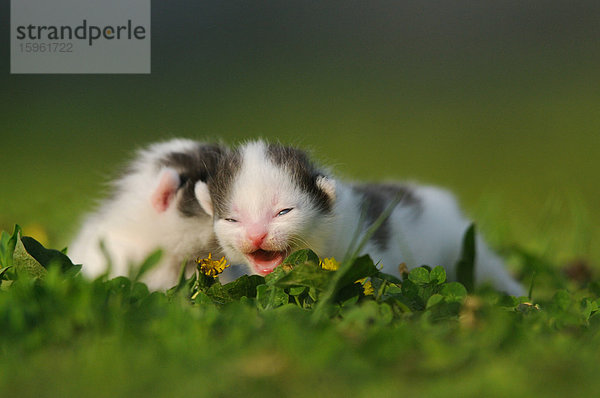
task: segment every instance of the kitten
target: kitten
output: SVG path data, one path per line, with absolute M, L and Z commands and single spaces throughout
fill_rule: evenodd
M 229 261 L 247 264 L 253 274 L 267 275 L 293 251 L 302 248 L 311 248 L 321 257 L 343 258 L 349 249 L 356 230 L 363 233 L 396 197 L 402 198 L 391 214 L 361 251 L 383 266 L 382 271 L 399 277 L 398 264 L 405 263 L 411 268 L 425 264 L 432 266 L 443 265 L 452 279 L 461 250 L 462 237 L 469 224 L 460 211 L 452 195 L 438 188 L 425 186 L 411 186 L 394 183 L 380 184 L 355 184 L 336 181 L 312 163 L 306 153 L 295 148 L 255 140 L 220 158 L 216 173 L 205 182 L 200 180 L 195 187 L 195 193 L 203 209 L 214 218 L 214 231 L 220 245 Z M 523 289 L 506 271 L 502 262 L 487 246 L 481 237 L 477 237 L 475 278 L 478 283 L 487 281 L 499 290 L 515 295 L 523 295 Z M 366 213 L 366 223 L 360 223 L 362 212 Z
M 212 218 L 201 208 L 194 194 L 195 185 L 206 180 L 215 172 L 219 159 L 227 153 L 228 149 L 220 145 L 207 144 L 185 139 L 174 139 L 169 141 L 153 144 L 137 153 L 136 157 L 128 166 L 123 176 L 112 182 L 113 194 L 101 204 L 96 211 L 87 216 L 78 234 L 69 247 L 69 255 L 74 262 L 83 264 L 82 272 L 89 277 L 95 277 L 107 271 L 107 260 L 99 247 L 102 240 L 112 264 L 109 276 L 128 275 L 130 266 L 138 265 L 157 248 L 162 248 L 163 254 L 160 263 L 141 279 L 152 289 L 166 289 L 175 285 L 183 262 L 188 261 L 188 275 L 194 267 L 194 261 L 198 256 L 205 257 L 212 251 L 214 258 L 221 255 L 213 233 Z

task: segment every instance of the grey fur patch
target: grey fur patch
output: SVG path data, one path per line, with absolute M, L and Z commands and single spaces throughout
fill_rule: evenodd
M 186 217 L 192 217 L 206 214 L 200 205 L 195 195 L 194 190 L 196 182 L 200 180 L 206 182 L 217 172 L 217 168 L 220 160 L 226 154 L 227 148 L 218 145 L 198 143 L 196 147 L 184 152 L 173 152 L 166 155 L 159 161 L 158 167 L 170 167 L 176 170 L 179 174 L 181 181 L 179 189 L 181 191 L 179 201 L 177 205 L 181 214 Z
M 300 189 L 308 194 L 319 211 L 323 213 L 330 213 L 333 205 L 329 196 L 318 187 L 316 183 L 318 177 L 325 174 L 317 169 L 304 151 L 291 147 L 271 143 L 267 145 L 267 154 L 270 160 L 276 165 L 284 169 L 290 174 L 297 185 Z
M 367 226 L 372 224 L 397 196 L 401 198 L 398 206 L 411 207 L 414 209 L 414 214 L 418 217 L 422 211 L 422 203 L 420 199 L 410 187 L 405 185 L 389 183 L 378 184 L 374 183 L 356 185 L 352 188 L 354 192 L 362 196 L 362 201 L 364 204 L 368 223 Z M 391 234 L 389 219 L 388 217 L 381 225 L 372 238 L 375 244 L 382 250 L 387 250 Z
M 213 203 L 214 216 L 218 218 L 223 216 L 227 209 L 228 199 L 233 182 L 239 171 L 241 166 L 241 155 L 239 150 L 228 151 L 226 156 L 221 157 L 218 164 L 217 169 L 213 176 L 208 181 L 209 192 Z

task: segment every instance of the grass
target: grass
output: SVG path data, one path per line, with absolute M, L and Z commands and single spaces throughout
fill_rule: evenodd
M 151 292 L 143 284 L 127 278 L 85 280 L 64 254 L 41 247 L 35 241 L 3 233 L 1 242 L 4 277 L 0 291 L 0 388 L 19 396 L 233 396 L 295 397 L 322 396 L 395 396 L 398 392 L 428 396 L 560 396 L 571 395 L 594 396 L 600 384 L 595 376 L 600 345 L 600 284 L 590 280 L 571 281 L 536 257 L 527 257 L 527 264 L 539 274 L 532 292 L 535 299 L 508 297 L 483 286 L 469 294 L 459 282 L 447 282 L 443 268 L 415 268 L 400 281 L 379 273 L 368 257 L 351 258 L 335 272 L 320 268 L 319 259 L 310 251 L 299 251 L 267 277 L 243 277 L 226 285 L 200 273 L 165 293 Z M 375 291 L 371 295 L 353 281 L 369 275 Z M 472 263 L 462 270 L 473 273 Z

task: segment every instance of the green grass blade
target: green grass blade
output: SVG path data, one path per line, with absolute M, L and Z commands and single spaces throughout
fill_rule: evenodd
M 389 217 L 393 211 L 402 199 L 404 195 L 397 195 L 397 196 L 371 225 L 366 231 L 357 247 L 353 250 L 351 250 L 351 254 L 347 260 L 352 261 L 357 258 L 360 253 L 364 247 L 377 231 L 381 226 Z
M 19 225 L 15 225 L 14 230 L 12 235 L 10 235 L 3 230 L 0 237 L 0 264 L 3 268 L 7 268 L 13 266 L 13 256 L 19 235 L 21 234 L 21 229 Z
M 476 252 L 475 229 L 475 225 L 471 224 L 467 229 L 464 235 L 463 239 L 461 256 L 456 266 L 457 280 L 466 287 L 468 292 L 472 292 L 474 288 L 474 276 Z
M 366 231 L 358 246 L 354 250 L 350 249 L 351 254 L 347 255 L 332 279 L 318 302 L 313 315 L 313 320 L 318 321 L 327 318 L 328 308 L 332 303 L 339 289 L 343 287 L 343 281 L 347 280 L 352 267 L 354 266 L 360 252 L 378 229 L 389 217 L 402 198 L 399 194 L 388 206 Z
M 158 264 L 162 256 L 162 250 L 158 249 L 151 253 L 144 261 L 137 270 L 133 279 L 135 281 L 139 281 L 143 275 L 144 275 L 148 272 Z
M 532 298 L 532 294 L 534 286 L 536 276 L 536 272 L 534 271 L 532 275 L 532 277 L 529 288 L 528 293 L 528 298 L 531 302 Z

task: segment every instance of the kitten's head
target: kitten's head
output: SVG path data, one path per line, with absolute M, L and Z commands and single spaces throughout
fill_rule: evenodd
M 335 199 L 335 186 L 333 181 L 325 176 L 310 162 L 306 153 L 291 147 L 256 141 L 245 144 L 223 159 L 215 176 L 206 184 L 202 182 L 197 183 L 195 191 L 200 203 L 207 213 L 214 215 L 214 231 L 230 263 L 247 263 L 255 274 L 267 275 L 294 250 L 308 247 L 320 252 Z

